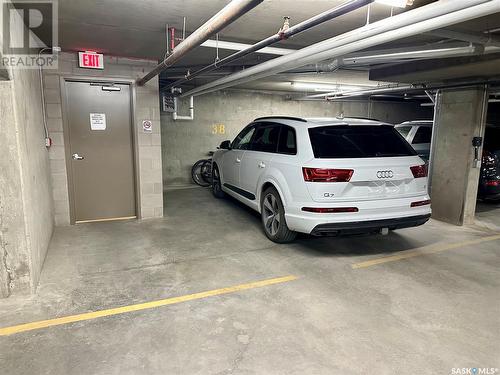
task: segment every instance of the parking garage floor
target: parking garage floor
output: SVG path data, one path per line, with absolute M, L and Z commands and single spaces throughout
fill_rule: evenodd
M 500 367 L 498 344 L 500 301 L 498 297 L 500 282 L 500 234 L 491 227 L 477 226 L 461 228 L 433 221 L 422 227 L 403 230 L 384 236 L 365 236 L 345 238 L 312 238 L 304 236 L 291 245 L 275 245 L 262 234 L 258 215 L 233 200 L 215 201 L 208 190 L 197 188 L 166 192 L 166 218 L 153 220 L 91 224 L 57 228 L 48 253 L 37 295 L 27 298 L 9 298 L 0 304 L 0 358 L 3 374 L 304 374 L 422 374 L 450 374 L 453 368 Z M 81 320 L 69 324 L 56 318 L 80 315 Z M 18 332 L 4 329 L 31 322 L 35 323 Z M 159 300 L 165 301 L 157 305 L 148 303 Z M 49 320 L 46 326 L 35 322 Z

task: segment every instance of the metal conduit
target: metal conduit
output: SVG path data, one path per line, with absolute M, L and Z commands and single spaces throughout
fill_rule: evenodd
M 239 59 L 251 53 L 255 52 L 280 41 L 291 37 L 325 22 L 351 12 L 374 2 L 374 0 L 351 0 L 315 16 L 285 30 L 260 41 L 249 47 L 224 58 L 195 72 L 188 74 L 182 79 L 180 79 L 166 86 L 165 89 L 178 86 L 204 73 L 210 72 Z
M 183 96 L 199 95 L 251 81 L 320 61 L 340 57 L 350 53 L 403 38 L 415 35 L 495 13 L 500 11 L 500 0 L 457 0 L 455 1 L 438 2 L 386 19 L 382 20 L 302 49 L 295 52 L 252 67 L 245 70 L 207 84 L 186 92 Z
M 136 81 L 137 85 L 142 86 L 150 80 L 172 65 L 184 56 L 190 51 L 204 42 L 212 35 L 218 32 L 231 23 L 261 3 L 264 0 L 232 0 L 229 4 L 220 11 L 183 41 L 173 50 L 171 54 L 158 65 L 149 73 Z

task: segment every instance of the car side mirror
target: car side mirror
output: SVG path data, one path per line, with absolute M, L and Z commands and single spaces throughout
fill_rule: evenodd
M 231 148 L 231 141 L 229 140 L 225 140 L 227 141 L 224 141 L 220 144 L 219 149 L 228 150 L 232 149 Z

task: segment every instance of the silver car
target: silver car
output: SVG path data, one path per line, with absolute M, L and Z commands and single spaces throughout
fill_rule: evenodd
M 421 158 L 427 162 L 429 160 L 431 144 L 433 121 L 431 120 L 423 120 L 419 121 L 411 121 L 405 122 L 395 126 L 396 129 L 412 146 Z

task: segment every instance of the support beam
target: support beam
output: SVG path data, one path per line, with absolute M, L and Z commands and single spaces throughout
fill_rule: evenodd
M 484 137 L 488 95 L 487 86 L 478 86 L 468 88 L 443 90 L 438 96 L 436 103 L 435 123 L 432 149 L 431 194 L 432 200 L 433 218 L 460 226 L 474 223 L 475 210 L 480 169 L 474 160 L 475 155 L 472 141 L 474 137 Z M 482 155 L 482 148 L 478 154 Z

